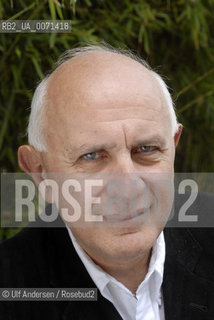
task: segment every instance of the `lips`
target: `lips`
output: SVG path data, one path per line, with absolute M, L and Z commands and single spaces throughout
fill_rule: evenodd
M 149 208 L 142 208 L 131 214 L 125 214 L 127 215 L 117 213 L 109 215 L 107 215 L 103 217 L 104 221 L 108 222 L 109 223 L 124 223 L 133 221 L 137 221 L 138 219 L 139 218 L 147 213 Z

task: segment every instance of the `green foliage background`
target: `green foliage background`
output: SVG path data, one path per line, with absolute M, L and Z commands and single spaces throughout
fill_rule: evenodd
M 38 82 L 52 66 L 54 62 L 63 51 L 78 45 L 83 42 L 99 42 L 103 40 L 114 46 L 128 47 L 147 60 L 154 69 L 164 76 L 174 98 L 179 120 L 184 126 L 183 134 L 177 152 L 175 167 L 176 172 L 214 172 L 214 87 L 213 83 L 214 71 L 214 0 L 149 0 L 123 0 L 119 1 L 111 0 L 38 0 L 33 1 L 23 0 L 0 0 L 0 19 L 44 20 L 67 19 L 72 21 L 72 33 L 34 34 L 14 34 L 0 33 L 0 172 L 15 172 L 19 171 L 16 154 L 18 146 L 27 142 L 25 133 L 29 111 L 30 102 L 35 88 Z M 12 235 L 14 230 L 1 229 L 0 236 L 3 239 Z

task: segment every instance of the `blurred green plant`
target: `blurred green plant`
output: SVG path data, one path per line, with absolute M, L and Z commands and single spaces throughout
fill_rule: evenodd
M 71 20 L 72 26 L 72 33 L 34 34 L 0 34 L 0 73 L 1 77 L 0 106 L 0 165 L 1 171 L 12 172 L 19 171 L 16 153 L 18 146 L 28 141 L 25 134 L 29 112 L 30 101 L 38 81 L 43 78 L 59 55 L 65 50 L 86 42 L 98 42 L 103 40 L 114 46 L 128 47 L 146 59 L 154 69 L 164 76 L 174 98 L 179 120 L 184 126 L 184 131 L 177 152 L 175 167 L 176 172 L 214 171 L 214 88 L 213 84 L 214 68 L 214 0 L 149 0 L 126 0 L 122 1 L 106 0 L 38 0 L 32 1 L 26 0 L 14 1 L 0 0 L 0 19 L 20 19 L 24 20 L 33 19 L 62 19 Z M 4 232 L 0 230 L 0 236 L 5 237 Z

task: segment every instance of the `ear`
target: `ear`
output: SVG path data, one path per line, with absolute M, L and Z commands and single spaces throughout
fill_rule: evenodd
M 180 139 L 180 138 L 183 128 L 182 124 L 178 124 L 178 129 L 174 136 L 174 144 L 175 148 L 176 148 Z
M 19 147 L 18 152 L 18 162 L 21 169 L 32 176 L 33 179 L 37 185 L 43 180 L 43 175 L 44 171 L 41 158 L 38 151 L 35 150 L 33 146 L 27 145 L 23 145 Z
M 21 169 L 30 175 L 33 179 L 36 185 L 39 187 L 39 185 L 42 181 L 46 182 L 46 173 L 43 161 L 41 155 L 41 153 L 35 150 L 34 147 L 27 145 L 23 145 L 19 147 L 18 152 L 18 162 Z M 48 188 L 47 188 L 42 192 L 40 188 L 39 190 L 43 197 L 46 201 L 50 203 L 54 202 L 52 195 L 52 189 Z

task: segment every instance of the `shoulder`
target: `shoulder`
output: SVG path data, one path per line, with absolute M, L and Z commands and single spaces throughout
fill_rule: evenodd
M 20 232 L 10 239 L 0 244 L 0 272 L 3 276 L 0 279 L 0 287 L 49 287 L 53 279 L 58 281 L 59 287 L 63 283 L 64 287 L 68 280 L 68 276 L 70 276 L 71 283 L 73 283 L 74 277 L 70 274 L 73 269 L 76 273 L 80 268 L 80 262 L 77 256 L 66 228 L 66 227 L 59 215 L 58 218 L 53 222 L 48 223 L 39 218 L 35 223 L 32 223 L 27 226 Z
M 24 279 L 31 279 L 35 275 L 39 276 L 43 278 L 46 271 L 45 264 L 47 259 L 46 252 L 47 252 L 46 245 L 47 232 L 45 228 L 36 228 L 26 227 L 21 231 L 13 237 L 4 242 L 0 244 L 0 271 L 3 276 L 1 277 L 0 281 L 1 287 L 5 286 L 18 286 L 23 284 Z

